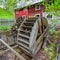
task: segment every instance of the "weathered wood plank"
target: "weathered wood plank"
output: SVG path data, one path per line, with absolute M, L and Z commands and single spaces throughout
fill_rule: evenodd
M 0 51 L 0 55 L 2 55 L 8 52 L 10 49 L 5 49 L 7 50 Z M 15 48 L 19 45 L 16 45 L 11 48 Z

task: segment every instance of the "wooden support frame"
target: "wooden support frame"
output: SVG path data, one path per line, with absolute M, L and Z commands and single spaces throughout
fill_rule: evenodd
M 47 27 L 38 39 L 37 42 L 38 45 L 36 49 L 34 50 L 36 51 L 34 55 L 36 55 L 37 52 L 41 49 L 43 41 L 43 39 L 46 35 L 48 29 L 48 25 Z

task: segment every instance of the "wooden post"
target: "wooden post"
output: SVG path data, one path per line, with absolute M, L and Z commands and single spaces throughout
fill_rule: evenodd
M 1 42 L 9 49 L 20 59 L 18 60 L 26 60 L 18 53 L 6 43 L 1 39 L 0 38 L 0 42 Z
M 39 27 L 39 31 L 42 35 L 42 24 L 41 17 L 39 17 L 38 22 L 38 27 L 39 25 L 38 29 Z

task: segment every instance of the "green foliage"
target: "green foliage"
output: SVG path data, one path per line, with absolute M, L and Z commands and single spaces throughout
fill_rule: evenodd
M 14 10 L 14 8 L 16 4 L 17 0 L 6 0 L 5 2 L 5 6 L 4 6 L 6 10 L 10 10 L 10 11 Z
M 51 43 L 49 48 L 45 48 L 45 51 L 48 53 L 49 57 L 50 60 L 55 60 L 54 55 L 54 50 L 55 44 Z
M 56 15 L 59 15 L 60 13 L 58 12 L 60 9 L 60 0 L 54 0 L 54 2 L 53 4 L 53 0 L 44 0 L 45 2 L 46 9 L 44 10 L 47 12 L 52 12 Z M 47 2 L 52 1 L 51 4 L 51 5 Z
M 3 5 L 4 7 L 5 8 L 0 8 L 0 18 L 9 19 L 14 19 L 14 8 L 16 4 L 16 1 L 18 0 L 3 0 L 5 1 L 1 0 L 0 1 L 0 5 Z
M 10 29 L 12 27 L 10 26 L 0 26 L 0 31 L 6 31 Z
M 5 9 L 1 8 L 0 9 L 0 18 L 7 19 L 14 19 L 14 14 L 10 11 L 6 11 Z
M 57 32 L 53 29 L 52 29 L 48 31 L 50 32 L 49 33 L 52 35 L 53 35 Z
M 2 0 L 0 0 L 0 6 L 2 4 Z
M 0 0 L 0 5 L 3 5 L 6 10 L 8 10 L 12 11 L 14 8 L 17 2 L 17 0 Z

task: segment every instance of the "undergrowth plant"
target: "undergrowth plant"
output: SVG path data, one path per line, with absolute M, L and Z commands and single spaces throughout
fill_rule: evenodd
M 45 47 L 47 48 L 45 49 L 49 56 L 50 60 L 56 60 L 56 58 L 60 56 L 59 50 L 60 51 L 59 49 L 60 43 L 59 44 L 60 40 L 60 30 L 56 30 L 56 28 L 57 20 L 51 20 L 52 24 L 52 27 L 49 31 L 49 33 L 53 38 L 54 39 L 53 42 L 50 43 L 49 48 Z M 58 51 L 57 49 L 58 47 Z M 50 40 L 50 39 L 49 38 L 49 40 Z
M 12 27 L 10 26 L 0 26 L 0 31 L 6 31 L 10 29 Z
M 51 43 L 49 48 L 47 48 L 44 50 L 48 53 L 49 57 L 50 60 L 55 60 L 54 56 L 55 54 L 54 50 L 55 44 Z

